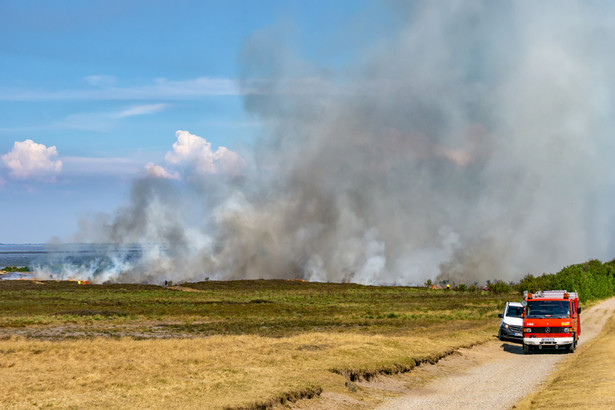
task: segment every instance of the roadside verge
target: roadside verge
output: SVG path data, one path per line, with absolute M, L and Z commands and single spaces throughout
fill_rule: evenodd
M 615 409 L 615 347 L 615 315 L 612 315 L 600 334 L 578 350 L 576 354 L 563 361 L 558 365 L 556 370 L 539 389 L 522 399 L 514 408 L 521 409 L 572 408 L 597 409 Z

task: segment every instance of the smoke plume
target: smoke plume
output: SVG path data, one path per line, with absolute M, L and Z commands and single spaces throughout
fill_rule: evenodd
M 254 153 L 211 152 L 209 145 L 195 141 L 208 156 L 182 152 L 192 141 L 179 139 L 167 157 L 169 167 L 182 160 L 181 179 L 155 178 L 155 172 L 135 182 L 128 207 L 105 219 L 86 221 L 76 240 L 149 244 L 142 257 L 113 277 L 119 281 L 143 281 L 260 278 L 301 278 L 317 281 L 348 281 L 372 284 L 416 284 L 432 278 L 462 282 L 518 279 L 525 274 L 554 271 L 567 264 L 594 258 L 612 258 L 615 253 L 615 221 L 611 205 L 615 198 L 614 121 L 613 111 L 615 22 L 614 8 L 607 2 L 577 1 L 463 1 L 391 2 L 397 21 L 390 35 L 365 45 L 364 52 L 344 67 L 336 70 L 307 61 L 281 42 L 277 27 L 256 32 L 246 43 L 240 57 L 246 110 L 266 124 L 266 132 L 256 141 Z

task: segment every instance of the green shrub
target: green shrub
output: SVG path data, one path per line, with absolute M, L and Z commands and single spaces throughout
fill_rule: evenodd
M 594 259 L 584 263 L 565 267 L 559 272 L 555 274 L 544 274 L 538 277 L 528 274 L 514 287 L 519 291 L 536 291 L 550 289 L 554 290 L 559 289 L 579 292 L 580 301 L 584 301 L 607 298 L 615 295 L 615 260 L 610 262 L 604 263 Z
M 1 269 L 0 270 L 7 272 L 29 272 L 29 268 L 27 267 L 8 266 L 7 266 Z

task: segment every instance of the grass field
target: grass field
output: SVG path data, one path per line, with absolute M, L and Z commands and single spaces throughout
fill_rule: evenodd
M 482 342 L 493 337 L 499 323 L 497 316 L 506 300 L 519 300 L 519 295 L 499 295 L 399 287 L 373 287 L 350 284 L 329 284 L 294 281 L 243 281 L 195 283 L 172 289 L 146 285 L 79 285 L 73 282 L 0 281 L 0 346 L 1 353 L 0 374 L 5 388 L 0 395 L 0 407 L 27 408 L 35 407 L 114 408 L 137 407 L 160 408 L 206 408 L 247 407 L 325 391 L 349 391 L 343 386 L 348 379 L 407 370 L 413 367 L 418 359 L 435 359 L 458 347 Z M 361 391 L 352 394 L 361 399 Z
M 572 408 L 595 409 L 615 409 L 615 345 L 615 315 L 609 321 L 601 334 L 579 350 L 577 355 L 571 357 L 558 366 L 557 370 L 539 390 L 524 399 L 517 405 L 515 409 L 551 409 Z
M 279 337 L 310 331 L 356 332 L 376 334 L 391 334 L 445 326 L 453 319 L 460 326 L 482 324 L 485 317 L 493 318 L 501 309 L 504 301 L 511 297 L 519 299 L 518 295 L 508 296 L 474 293 L 461 293 L 402 287 L 374 287 L 351 284 L 310 283 L 297 281 L 272 280 L 257 281 L 204 282 L 184 285 L 181 289 L 146 285 L 127 284 L 117 285 L 79 285 L 75 282 L 0 281 L 0 332 L 10 330 L 12 334 L 24 332 L 26 336 L 45 338 L 45 328 L 62 328 L 66 331 L 49 334 L 47 338 L 67 338 L 74 334 L 80 336 L 136 336 L 142 338 L 163 336 L 256 335 Z

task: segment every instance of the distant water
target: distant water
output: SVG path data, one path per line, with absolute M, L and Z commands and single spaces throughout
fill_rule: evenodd
M 7 266 L 31 267 L 38 266 L 56 267 L 70 265 L 74 266 L 93 265 L 99 265 L 101 269 L 119 259 L 126 261 L 137 260 L 142 254 L 142 245 L 94 244 L 0 244 L 0 268 Z
M 0 244 L 0 268 L 7 266 L 28 266 L 35 260 L 46 253 L 45 245 L 41 244 Z

